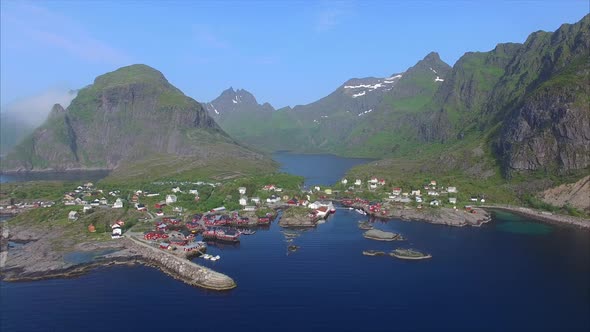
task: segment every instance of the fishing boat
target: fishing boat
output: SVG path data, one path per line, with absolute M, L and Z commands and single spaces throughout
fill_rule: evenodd
M 252 235 L 256 233 L 256 231 L 255 230 L 245 229 L 244 230 L 240 230 L 240 233 L 243 235 Z

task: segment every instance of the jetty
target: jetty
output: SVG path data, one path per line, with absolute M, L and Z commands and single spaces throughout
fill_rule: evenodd
M 197 264 L 190 261 L 158 249 L 147 244 L 131 236 L 126 238 L 131 240 L 135 246 L 141 257 L 140 261 L 145 264 L 153 266 L 176 279 L 180 280 L 190 285 L 213 290 L 230 290 L 237 286 L 233 279 L 223 274 Z

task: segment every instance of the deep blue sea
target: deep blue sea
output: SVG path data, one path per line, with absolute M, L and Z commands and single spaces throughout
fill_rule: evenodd
M 539 223 L 506 213 L 496 213 L 492 222 L 479 228 L 460 228 L 394 220 L 385 222 L 375 221 L 375 228 L 403 233 L 407 241 L 383 243 L 363 238 L 357 222 L 366 218 L 351 210 L 338 209 L 336 214 L 315 229 L 304 231 L 283 230 L 275 223 L 251 236 L 243 236 L 239 246 L 209 247 L 208 253 L 222 256 L 218 262 L 194 260 L 233 277 L 239 286 L 234 290 L 220 293 L 190 287 L 167 276 L 155 269 L 141 266 L 102 268 L 77 278 L 0 284 L 0 331 L 358 331 L 589 331 L 590 324 L 590 233 Z M 409 247 L 431 253 L 434 258 L 424 261 L 403 261 L 388 257 L 368 257 L 361 254 L 364 249 L 390 250 L 398 247 Z M 332 174 L 324 180 L 316 179 L 312 184 L 333 183 Z M 289 253 L 287 248 L 291 243 L 301 247 L 297 252 Z M 339 164 L 342 160 L 324 156 L 324 162 L 334 161 Z M 292 159 L 305 163 L 306 155 Z M 311 156 L 312 163 L 317 163 L 317 156 Z M 288 167 L 296 171 L 296 164 Z

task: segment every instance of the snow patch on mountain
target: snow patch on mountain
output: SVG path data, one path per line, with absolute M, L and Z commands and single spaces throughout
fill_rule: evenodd
M 362 91 L 362 92 L 355 94 L 352 95 L 352 98 L 356 98 L 362 96 L 364 96 L 366 93 L 366 91 Z
M 369 109 L 369 110 L 362 112 L 358 114 L 359 117 L 365 114 L 367 114 L 373 111 L 373 109 Z

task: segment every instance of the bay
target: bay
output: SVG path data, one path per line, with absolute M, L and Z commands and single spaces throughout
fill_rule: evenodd
M 587 331 L 590 327 L 590 238 L 587 232 L 544 224 L 507 213 L 494 213 L 493 221 L 481 227 L 454 227 L 396 220 L 373 221 L 376 228 L 400 233 L 408 240 L 400 242 L 376 242 L 363 237 L 357 222 L 367 218 L 349 210 L 340 208 L 325 223 L 306 231 L 284 230 L 275 223 L 251 236 L 244 236 L 238 246 L 209 246 L 208 253 L 222 256 L 218 262 L 194 260 L 230 276 L 239 284 L 236 289 L 226 292 L 213 292 L 187 286 L 152 268 L 142 266 L 102 268 L 77 278 L 10 283 L 0 282 L 0 331 L 158 331 L 176 329 L 192 331 L 228 331 L 238 329 L 248 331 Z M 361 251 L 369 249 L 389 251 L 397 247 L 412 248 L 432 254 L 433 258 L 425 261 L 404 261 L 388 257 L 364 257 Z M 328 184 L 341 178 L 342 174 L 306 179 L 308 184 Z M 289 156 L 286 160 L 307 160 L 305 155 Z M 299 251 L 289 252 L 287 247 L 292 244 L 299 246 Z M 317 165 L 317 155 L 306 162 Z M 282 166 L 297 169 L 297 163 Z

